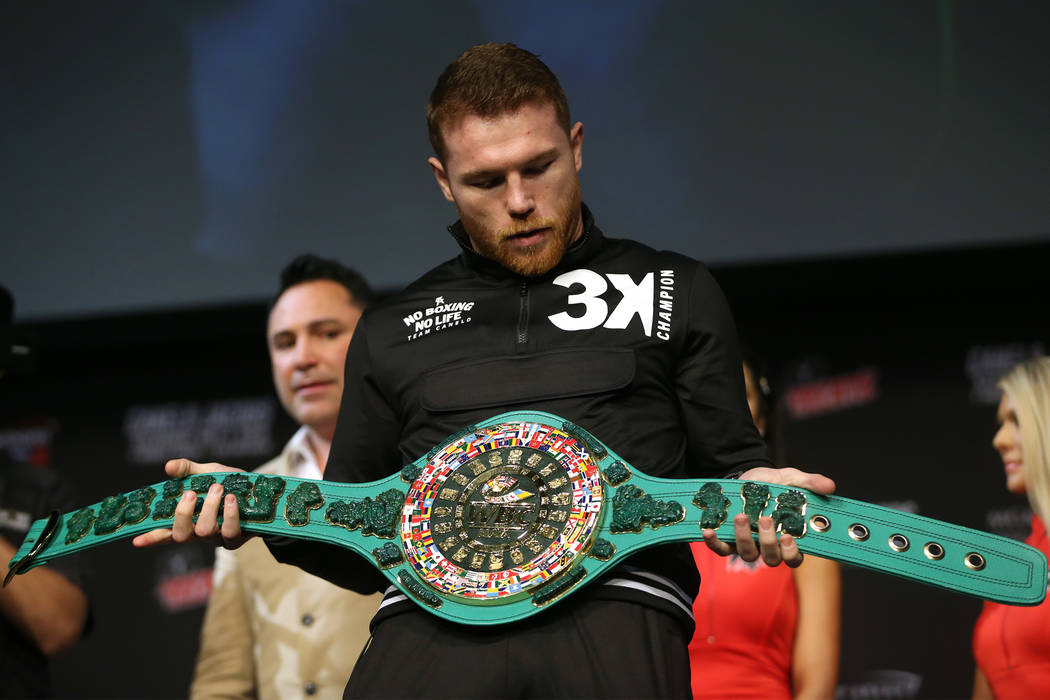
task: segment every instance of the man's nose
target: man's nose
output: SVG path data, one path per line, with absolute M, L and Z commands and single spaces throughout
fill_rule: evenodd
M 507 208 L 510 215 L 515 218 L 526 218 L 535 210 L 535 200 L 531 190 L 519 174 L 511 174 L 507 180 Z
M 317 357 L 316 348 L 314 342 L 308 339 L 303 339 L 296 344 L 295 351 L 293 357 L 296 367 L 305 367 L 314 365 L 317 361 Z

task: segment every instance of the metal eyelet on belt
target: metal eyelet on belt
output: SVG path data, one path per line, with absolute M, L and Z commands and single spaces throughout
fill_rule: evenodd
M 965 556 L 964 561 L 965 565 L 972 570 L 979 571 L 985 568 L 986 562 L 985 558 L 977 552 L 970 552 Z
M 888 543 L 890 548 L 897 552 L 904 552 L 908 550 L 910 546 L 910 540 L 903 534 L 896 533 L 889 536 Z
M 935 542 L 929 542 L 924 545 L 923 552 L 927 558 L 934 561 L 941 560 L 945 554 L 944 548 L 939 544 Z
M 848 531 L 850 537 L 857 541 L 864 541 L 868 539 L 870 535 L 870 531 L 864 524 L 855 523 L 850 525 Z
M 823 515 L 813 515 L 809 521 L 810 527 L 817 532 L 825 532 L 830 529 L 831 523 L 827 517 Z

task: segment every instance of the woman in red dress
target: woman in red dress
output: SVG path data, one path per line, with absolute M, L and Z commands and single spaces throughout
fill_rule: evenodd
M 1050 555 L 1045 523 L 1050 515 L 1050 357 L 1040 357 L 1016 366 L 1001 380 L 1002 397 L 998 409 L 999 428 L 991 442 L 1003 460 L 1007 491 L 1027 495 L 1033 512 L 1032 531 L 1025 542 Z M 975 627 L 973 645 L 977 665 L 973 695 L 974 700 L 1025 698 L 1050 698 L 1050 600 L 1034 607 L 1019 607 L 986 602 Z
M 829 700 L 834 697 L 838 671 L 840 627 L 840 573 L 836 562 L 808 555 L 798 569 L 745 562 L 735 555 L 723 557 L 710 550 L 702 541 L 691 544 L 701 576 L 701 586 L 693 607 L 697 627 L 689 648 L 694 699 Z M 759 363 L 753 358 L 743 366 L 748 401 L 757 429 L 766 436 L 771 398 L 768 382 L 751 368 Z

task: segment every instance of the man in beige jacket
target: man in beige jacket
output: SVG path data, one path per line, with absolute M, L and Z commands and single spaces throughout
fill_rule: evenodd
M 192 698 L 339 698 L 356 660 L 369 637 L 368 626 L 382 595 L 362 596 L 274 560 L 261 538 L 254 538 L 235 550 L 217 549 L 213 588 L 201 633 L 201 645 L 191 689 Z M 346 351 L 355 326 L 373 294 L 359 274 L 331 260 L 301 255 L 282 271 L 280 290 L 269 315 L 267 338 L 275 386 L 283 407 L 301 426 L 279 455 L 259 468 L 257 472 L 303 478 L 322 479 L 342 396 Z

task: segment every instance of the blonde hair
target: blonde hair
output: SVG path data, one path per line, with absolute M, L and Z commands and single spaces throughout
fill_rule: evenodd
M 1027 496 L 1034 512 L 1046 523 L 1050 522 L 1050 358 L 1045 356 L 1032 359 L 1017 365 L 999 381 L 999 386 L 1013 402 L 1019 425 Z

